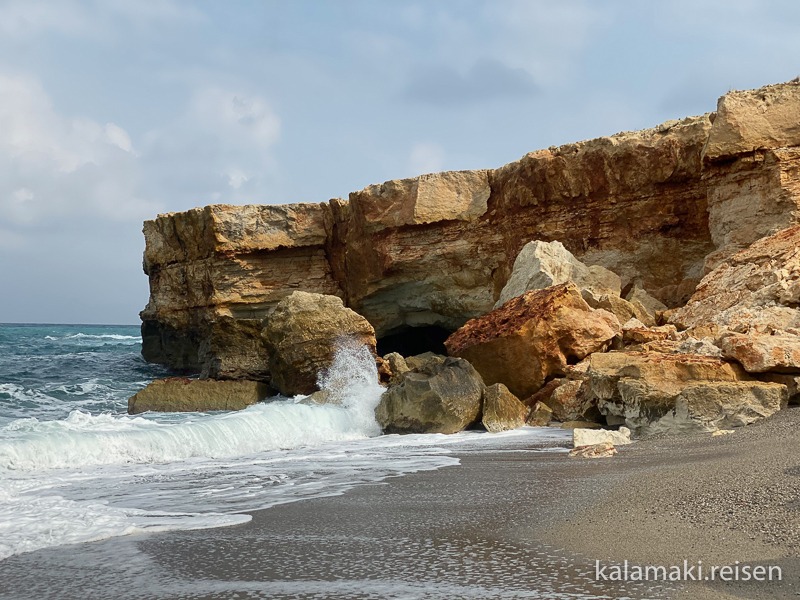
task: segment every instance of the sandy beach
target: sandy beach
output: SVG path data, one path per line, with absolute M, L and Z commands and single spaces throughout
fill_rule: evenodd
M 343 495 L 291 503 L 255 513 L 251 523 L 229 528 L 130 536 L 94 543 L 59 547 L 12 557 L 0 563 L 1 598 L 454 598 L 791 598 L 800 594 L 798 460 L 800 410 L 792 409 L 764 422 L 721 437 L 702 435 L 647 440 L 622 449 L 617 458 L 600 460 L 568 459 L 563 453 L 511 445 L 503 452 L 474 451 L 460 454 L 461 466 L 410 475 L 354 489 Z M 664 565 L 682 564 L 683 559 L 708 565 L 779 565 L 783 571 L 781 582 L 625 583 L 596 580 L 596 561 Z

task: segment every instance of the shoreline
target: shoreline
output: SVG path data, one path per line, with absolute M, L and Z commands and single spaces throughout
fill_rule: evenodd
M 800 477 L 785 473 L 800 463 L 792 453 L 800 441 L 800 409 L 788 409 L 765 421 L 717 438 L 706 434 L 646 440 L 623 448 L 614 459 L 568 459 L 564 454 L 526 449 L 454 451 L 462 465 L 406 475 L 351 489 L 342 495 L 299 501 L 253 512 L 250 523 L 224 528 L 134 535 L 74 546 L 62 546 L 14 556 L 0 563 L 0 576 L 6 587 L 0 598 L 105 598 L 112 592 L 118 598 L 352 598 L 525 597 L 564 598 L 626 595 L 631 598 L 789 598 L 800 594 L 800 560 L 792 556 L 800 545 Z M 768 583 L 613 584 L 594 581 L 595 560 L 664 565 L 700 560 L 707 565 L 746 564 L 781 565 L 784 581 Z

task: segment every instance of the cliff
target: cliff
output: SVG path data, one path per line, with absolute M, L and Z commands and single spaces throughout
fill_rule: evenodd
M 142 314 L 143 354 L 147 360 L 217 378 L 269 377 L 266 354 L 260 337 L 261 323 L 279 300 L 296 290 L 335 295 L 372 323 L 380 343 L 421 327 L 453 331 L 471 318 L 490 312 L 523 245 L 532 240 L 559 241 L 586 264 L 603 266 L 621 275 L 623 287 L 639 285 L 670 307 L 683 306 L 708 271 L 759 238 L 797 222 L 800 199 L 800 85 L 797 81 L 744 92 L 731 92 L 719 100 L 716 113 L 669 122 L 655 128 L 537 151 L 499 169 L 440 173 L 382 183 L 321 204 L 227 206 L 217 205 L 158 216 L 144 225 L 145 244 L 144 267 L 150 281 L 150 300 Z

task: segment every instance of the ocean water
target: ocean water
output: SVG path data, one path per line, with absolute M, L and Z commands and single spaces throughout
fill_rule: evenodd
M 373 413 L 382 392 L 373 362 L 365 349 L 343 349 L 321 383 L 339 399 L 340 405 L 306 405 L 299 398 L 276 398 L 238 412 L 145 414 L 133 417 L 126 414 L 127 399 L 153 379 L 169 374 L 163 369 L 143 362 L 138 326 L 0 325 L 0 559 L 44 548 L 103 539 L 140 532 L 217 527 L 247 522 L 252 511 L 308 498 L 340 494 L 355 486 L 405 474 L 456 465 L 455 450 L 498 447 L 512 439 L 538 444 L 547 449 L 565 445 L 567 434 L 558 430 L 527 429 L 495 435 L 473 432 L 448 436 L 438 435 L 382 436 Z

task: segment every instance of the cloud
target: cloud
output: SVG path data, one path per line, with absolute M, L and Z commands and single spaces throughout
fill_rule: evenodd
M 144 136 L 142 158 L 153 194 L 168 194 L 170 202 L 183 208 L 205 203 L 224 201 L 230 203 L 253 202 L 266 202 L 272 189 L 273 175 L 276 169 L 273 152 L 280 138 L 281 121 L 264 98 L 256 94 L 229 90 L 219 87 L 203 87 L 194 92 L 183 115 L 171 122 L 149 132 Z
M 411 100 L 434 105 L 444 106 L 463 105 L 494 100 L 535 95 L 538 89 L 531 75 L 525 69 L 509 67 L 494 59 L 483 59 L 476 62 L 464 72 L 449 66 L 429 67 L 412 74 L 404 95 Z
M 67 216 L 92 215 L 114 220 L 147 214 L 156 208 L 156 204 L 138 196 L 137 183 L 139 175 L 133 144 L 127 132 L 117 124 L 97 122 L 88 118 L 64 116 L 56 112 L 49 97 L 39 82 L 31 78 L 0 73 L 0 165 L 0 227 L 4 222 L 28 226 L 57 221 Z
M 424 174 L 442 171 L 444 163 L 444 149 L 439 145 L 434 143 L 422 142 L 414 145 L 411 150 L 409 158 L 409 170 L 414 176 Z

